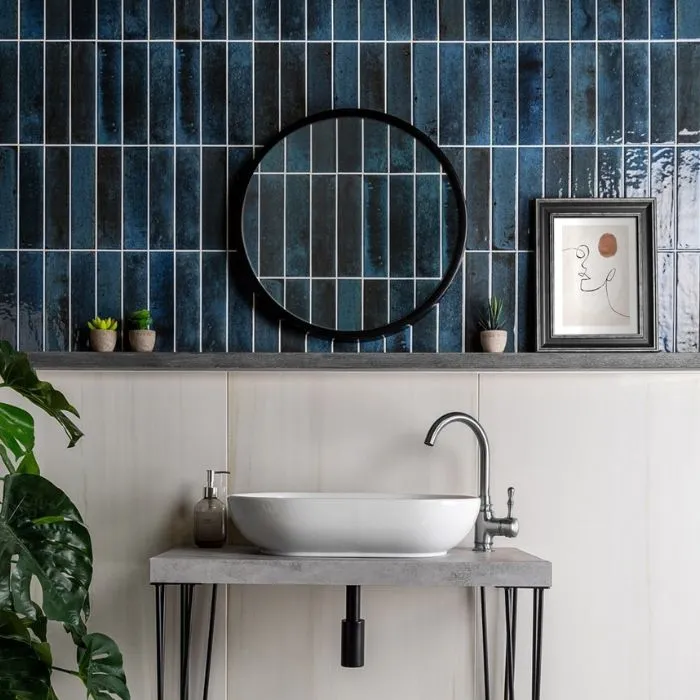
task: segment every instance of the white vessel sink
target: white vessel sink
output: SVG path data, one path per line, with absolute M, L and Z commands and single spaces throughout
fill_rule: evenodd
M 380 493 L 246 493 L 230 495 L 228 499 L 230 516 L 240 531 L 248 540 L 266 553 L 291 556 L 340 557 L 426 557 L 443 555 L 462 541 L 473 527 L 479 511 L 480 499 L 472 496 L 386 494 Z

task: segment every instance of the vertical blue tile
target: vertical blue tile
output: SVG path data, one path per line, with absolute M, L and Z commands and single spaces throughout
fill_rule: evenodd
M 534 200 L 542 195 L 542 188 L 543 160 L 542 149 L 536 148 L 527 148 L 519 150 L 518 209 L 518 227 L 517 250 L 534 250 L 536 233 L 533 212 Z
M 482 252 L 466 252 L 464 264 L 465 284 L 465 310 L 464 325 L 465 351 L 481 351 L 479 336 L 479 321 L 489 297 L 489 255 Z
M 592 148 L 572 148 L 571 181 L 571 197 L 596 197 L 597 174 L 596 165 L 596 149 Z
M 433 307 L 425 316 L 413 325 L 412 332 L 412 348 L 413 352 L 429 352 L 433 353 L 437 352 L 437 307 Z
M 414 236 L 416 232 L 414 228 L 414 177 L 407 175 L 403 175 L 389 178 L 389 274 L 393 277 L 413 277 L 415 260 Z
M 279 44 L 271 44 L 259 43 L 254 46 L 255 58 L 255 109 L 254 113 L 255 135 L 258 144 L 265 144 L 277 134 L 279 127 Z
M 172 39 L 174 27 L 174 4 L 173 0 L 148 0 L 150 4 L 150 39 Z
M 266 277 L 281 278 L 284 274 L 284 222 L 280 216 L 280 212 L 284 211 L 284 204 L 283 175 L 267 175 L 260 178 L 260 199 L 261 203 L 260 210 L 258 232 L 260 249 L 259 254 L 259 276 Z
M 649 153 L 647 147 L 639 147 L 637 148 L 626 148 L 624 152 L 624 196 L 629 197 L 649 197 L 650 172 L 649 165 Z
M 173 304 L 174 288 L 174 257 L 172 252 L 157 251 L 149 254 L 150 281 L 149 286 L 150 309 L 152 314 L 154 325 L 157 329 L 156 346 L 156 351 L 174 351 L 174 308 Z
M 111 317 L 120 321 L 120 327 L 122 323 L 122 303 L 121 294 L 122 288 L 121 253 L 117 251 L 97 251 L 96 285 L 97 295 L 97 314 L 104 318 Z
M 97 0 L 98 14 L 98 38 L 102 40 L 121 40 L 121 14 L 122 4 L 121 0 Z
M 360 45 L 360 107 L 385 111 L 385 80 L 384 45 L 380 43 L 365 43 Z
M 571 36 L 572 40 L 592 40 L 596 38 L 597 27 L 596 12 L 596 0 L 570 0 L 571 6 Z
M 200 249 L 200 162 L 199 158 L 200 148 L 176 148 L 176 190 L 175 195 L 176 249 Z
M 150 247 L 156 249 L 167 249 L 173 247 L 174 178 L 174 156 L 172 148 L 158 148 L 150 148 L 150 189 L 149 196 L 150 210 Z
M 306 5 L 308 40 L 331 40 L 333 31 L 332 24 L 332 8 L 333 0 L 307 0 Z
M 0 252 L 0 268 L 4 273 L 0 278 L 0 338 L 9 341 L 13 347 L 16 345 L 17 329 L 17 254 L 13 252 Z
M 465 122 L 465 144 L 484 145 L 490 143 L 490 105 L 491 101 L 490 70 L 490 46 L 485 44 L 467 45 L 465 50 L 466 58 L 467 93 Z
M 598 151 L 598 197 L 620 197 L 623 189 L 622 182 L 622 148 L 600 148 Z
M 676 0 L 650 0 L 651 24 L 651 39 L 671 39 L 675 38 L 675 22 Z
M 358 38 L 358 4 L 359 0 L 334 0 L 333 5 L 334 34 L 335 40 L 354 40 Z
M 508 337 L 505 352 L 514 352 L 515 311 L 517 295 L 516 280 L 516 271 L 517 253 L 508 253 L 494 253 L 492 257 L 492 287 L 491 294 L 503 300 L 503 311 L 504 329 L 508 331 Z
M 294 325 L 283 320 L 281 324 L 280 352 L 305 352 L 306 348 L 306 334 Z M 288 289 L 287 294 L 287 304 L 286 308 L 290 311 L 290 294 Z M 293 283 L 299 280 L 294 280 Z M 308 290 L 307 295 L 308 298 Z
M 70 6 L 70 0 L 52 0 L 46 3 L 46 38 L 52 40 L 60 40 L 70 38 L 70 23 L 71 19 Z M 0 4 L 0 12 L 2 8 Z
M 230 43 L 228 47 L 229 78 L 228 91 L 229 113 L 228 138 L 231 144 L 252 144 L 253 138 L 253 121 L 252 106 L 253 102 L 252 85 L 252 49 L 250 43 Z
M 17 319 L 19 340 L 18 347 L 26 352 L 43 351 L 43 321 L 44 317 L 43 298 L 43 257 L 41 252 L 20 251 L 19 255 L 18 306 L 19 314 Z
M 411 136 L 404 132 L 394 128 L 389 128 L 390 148 L 389 154 L 390 158 L 389 168 L 392 173 L 410 173 L 414 172 L 414 153 L 413 153 L 415 142 Z
M 18 62 L 17 49 L 17 43 L 0 42 L 0 142 L 7 143 L 17 143 L 17 120 L 18 98 L 17 69 Z
M 69 140 L 69 96 L 70 88 L 69 53 L 70 49 L 67 42 L 46 43 L 46 102 L 45 106 L 46 124 L 46 143 L 66 144 Z
M 546 44 L 546 50 L 545 62 L 546 66 L 545 81 L 546 112 L 545 127 L 545 141 L 549 144 L 569 144 L 569 107 L 570 103 L 569 86 L 569 46 L 565 44 L 555 44 Z
M 491 3 L 484 0 L 466 0 L 465 19 L 465 38 L 469 41 L 489 41 L 491 30 L 490 9 Z
M 96 268 L 94 252 L 71 252 L 71 285 L 70 302 L 72 325 L 72 339 L 71 348 L 76 350 L 81 349 L 86 349 L 88 334 L 86 327 L 87 322 L 93 318 L 97 312 L 95 306 L 95 276 Z
M 366 277 L 384 277 L 388 274 L 387 259 L 388 224 L 387 217 L 388 180 L 386 176 L 377 175 L 364 177 L 364 202 L 365 206 L 364 219 L 364 271 Z
M 311 321 L 315 324 L 328 329 L 336 328 L 336 284 L 335 280 L 323 279 L 312 279 L 311 282 Z
M 3 215 L 0 219 L 0 249 L 17 247 L 17 169 L 17 149 L 13 147 L 0 147 L 0 206 L 2 206 Z
M 198 352 L 200 341 L 200 274 L 199 253 L 178 253 L 176 255 L 176 329 L 175 350 L 179 352 Z
M 148 231 L 148 150 L 144 148 L 124 148 L 123 192 L 124 220 L 124 247 L 128 249 L 147 249 Z
M 676 282 L 675 259 L 675 253 L 658 253 L 657 258 L 658 313 L 658 329 L 659 347 L 661 351 L 671 352 L 675 350 L 674 306 Z
M 200 0 L 175 0 L 175 39 L 192 40 L 200 38 Z
M 149 81 L 150 103 L 149 107 L 150 121 L 150 138 L 152 143 L 159 144 L 174 144 L 173 113 L 174 107 L 173 82 L 174 60 L 172 46 L 166 43 L 150 43 L 150 72 Z
M 360 40 L 377 41 L 384 40 L 385 35 L 384 16 L 385 13 L 384 0 L 363 0 L 360 3 Z
M 547 148 L 545 151 L 545 180 L 544 197 L 550 197 L 563 198 L 568 197 L 569 187 L 569 152 L 568 148 Z
M 45 351 L 70 351 L 71 341 L 69 285 L 69 253 L 50 251 L 45 255 L 45 296 L 46 300 L 45 329 L 46 338 Z
M 362 281 L 358 279 L 339 279 L 338 284 L 338 328 L 341 330 L 354 330 L 361 327 L 362 323 Z
M 202 247 L 206 249 L 227 250 L 226 234 L 227 202 L 226 197 L 227 169 L 227 154 L 225 148 L 204 148 L 202 152 Z
M 700 70 L 700 43 L 679 43 L 677 47 L 678 84 L 677 89 L 678 98 L 677 113 L 677 128 L 678 132 L 677 139 L 679 143 L 700 143 L 700 92 L 697 88 L 697 77 Z
M 362 177 L 355 175 L 339 175 L 338 180 L 338 224 L 337 228 L 338 244 L 338 276 L 360 276 L 362 268 L 362 256 L 363 252 L 362 235 L 362 210 L 360 206 L 362 195 Z M 308 208 L 308 202 L 303 199 L 303 192 L 299 202 L 305 214 L 304 206 Z M 303 232 L 303 219 L 297 225 Z
M 440 179 L 433 175 L 418 175 L 416 179 L 416 201 L 420 203 L 416 208 L 416 274 L 418 278 L 433 278 L 441 276 L 440 246 L 440 232 L 436 222 L 440 220 L 440 209 L 441 205 L 440 192 Z
M 675 48 L 672 44 L 662 43 L 650 43 L 650 80 L 651 84 L 650 107 L 651 117 L 650 139 L 651 143 L 666 143 L 675 141 Z
M 229 329 L 228 344 L 228 352 L 252 352 L 253 314 L 252 306 L 253 300 L 252 295 L 243 290 L 234 278 L 229 285 L 228 314 Z
M 438 0 L 439 16 L 439 40 L 444 41 L 459 41 L 464 39 L 464 3 L 459 3 L 452 0 Z
M 95 39 L 96 17 L 96 4 L 97 0 L 72 0 L 72 39 Z
M 228 0 L 228 25 L 229 39 L 234 40 L 240 40 L 251 39 L 253 35 L 253 2 L 242 2 L 239 0 Z
M 386 29 L 388 41 L 410 41 L 412 37 L 411 30 L 411 0 L 386 0 L 387 25 Z
M 144 40 L 148 38 L 148 4 L 142 0 L 123 0 L 123 17 L 124 39 L 129 40 Z
M 200 134 L 199 114 L 200 110 L 200 45 L 193 43 L 178 43 L 176 51 L 176 143 L 194 145 L 200 142 Z
M 43 142 L 44 126 L 43 112 L 44 108 L 44 92 L 43 45 L 39 42 L 21 42 L 20 49 L 19 108 L 20 112 L 19 139 L 21 143 L 39 143 Z M 6 131 L 9 125 L 7 114 L 2 120 L 4 124 L 2 131 Z M 6 111 L 12 104 L 12 94 L 3 107 Z M 5 79 L 15 82 L 17 77 L 7 75 L 0 84 L 4 84 Z M 4 61 L 0 61 L 0 71 L 4 71 Z M 8 138 L 0 137 L 1 141 L 8 141 Z M 0 53 L 4 50 L 0 47 Z
M 43 148 L 22 146 L 20 150 L 19 185 L 18 195 L 19 199 L 19 248 L 41 248 L 43 243 L 43 209 L 44 203 L 43 180 Z
M 202 327 L 201 342 L 203 352 L 226 352 L 227 341 L 226 334 L 226 312 L 227 290 L 227 252 L 205 252 L 202 256 L 202 316 L 201 323 Z
M 649 16 L 648 12 L 649 4 L 649 0 L 624 0 L 624 39 L 637 39 L 637 40 L 649 38 Z
M 464 46 L 460 44 L 440 44 L 439 49 L 439 144 L 464 144 L 464 107 L 463 92 L 465 83 L 464 68 Z
M 124 77 L 123 96 L 124 144 L 146 144 L 148 140 L 148 126 L 147 121 L 148 109 L 147 105 L 148 97 L 148 48 L 146 43 L 126 43 L 123 45 Z
M 103 249 L 119 249 L 121 245 L 121 224 L 122 220 L 121 201 L 121 153 L 119 148 L 105 147 L 97 149 L 97 247 Z
M 598 104 L 605 107 L 599 110 L 598 117 L 598 143 L 616 144 L 622 142 L 622 58 L 621 43 L 607 43 L 598 45 Z
M 531 43 L 533 44 L 520 44 L 518 52 L 518 71 L 520 116 L 519 133 L 520 144 L 541 144 L 543 137 L 543 84 L 542 45 Z
M 286 276 L 308 276 L 310 272 L 310 200 L 311 192 L 309 175 L 300 175 L 287 178 L 287 202 L 294 202 L 295 206 L 287 206 L 285 211 L 286 221 L 286 238 L 287 242 L 286 271 Z M 342 217 L 338 216 L 338 242 L 340 247 L 343 241 L 344 225 Z M 339 215 L 346 198 L 342 196 L 339 200 Z M 345 262 L 348 257 L 344 254 L 339 257 L 339 264 Z M 339 178 L 340 189 L 343 178 Z M 340 271 L 339 274 L 348 274 Z
M 69 238 L 69 188 L 70 184 L 69 169 L 69 151 L 67 147 L 45 148 L 45 178 L 46 186 L 45 209 L 45 248 L 68 248 Z
M 565 40 L 569 39 L 570 17 L 568 2 L 561 2 L 561 0 L 545 0 L 545 39 L 550 40 Z
M 433 140 L 437 140 L 438 132 L 437 112 L 438 98 L 438 91 L 437 80 L 438 72 L 437 49 L 435 44 L 415 44 L 413 55 L 413 90 L 414 112 L 414 125 L 423 131 Z
M 464 300 L 463 296 L 464 284 L 463 280 L 464 270 L 461 266 L 452 283 L 440 301 L 439 306 L 439 325 L 438 352 L 461 352 L 463 348 L 463 310 Z
M 657 200 L 656 211 L 657 217 L 656 226 L 657 244 L 659 249 L 671 249 L 675 247 L 676 237 L 675 223 L 676 219 L 676 175 L 675 148 L 651 148 L 650 152 L 651 160 L 651 173 L 650 194 Z
M 44 0 L 23 0 L 19 3 L 20 11 L 20 39 L 42 39 L 44 36 Z
M 494 41 L 509 41 L 517 39 L 517 15 L 518 9 L 517 4 L 517 0 L 491 0 L 492 10 L 492 37 Z
M 389 286 L 389 292 L 390 296 L 389 305 L 389 318 L 391 322 L 395 322 L 406 317 L 415 307 L 415 279 L 401 279 L 399 280 L 391 280 Z M 400 346 L 400 351 L 404 351 L 409 348 L 404 348 L 404 339 L 409 340 L 409 334 L 397 334 L 399 335 L 392 344 L 395 347 Z
M 334 176 L 313 175 L 312 180 L 312 191 L 311 196 L 313 204 L 311 211 L 312 277 L 333 277 L 336 273 L 335 262 L 337 254 L 335 238 L 336 234 L 335 215 L 336 191 Z M 287 206 L 294 206 L 294 202 L 288 200 Z
M 226 116 L 226 45 L 222 43 L 203 43 L 202 48 L 202 72 L 201 76 L 202 86 L 202 144 L 225 144 L 227 131 Z
M 401 352 L 411 352 L 411 335 L 412 335 L 410 327 L 406 327 L 394 334 L 386 337 L 386 352 L 396 353 Z M 334 345 L 334 352 L 339 352 L 337 345 Z
M 100 43 L 98 51 L 98 128 L 99 144 L 119 144 L 121 137 L 121 94 L 122 90 L 121 79 L 121 48 L 119 43 Z
M 493 161 L 492 184 L 493 191 L 492 212 L 492 247 L 497 250 L 511 250 L 515 248 L 515 237 L 516 191 L 517 153 L 515 148 L 493 149 Z
M 73 144 L 88 144 L 95 143 L 95 43 L 71 43 L 71 64 L 72 68 L 71 85 L 71 135 Z M 35 109 L 42 109 L 41 94 L 35 103 Z M 39 114 L 38 120 L 42 119 Z
M 467 250 L 488 250 L 490 242 L 490 215 L 491 203 L 489 195 L 489 185 L 491 178 L 488 148 L 467 149 L 466 160 L 466 181 L 465 194 L 468 214 L 467 237 Z
M 269 310 L 264 310 L 262 304 L 259 299 L 256 299 L 256 303 L 254 333 L 254 352 L 279 352 L 279 321 L 269 313 Z
M 91 249 L 96 247 L 95 238 L 95 209 L 96 191 L 95 186 L 96 178 L 95 147 L 72 147 L 71 155 L 71 247 L 75 249 Z
M 274 40 L 279 38 L 279 8 L 278 3 L 281 0 L 257 0 L 254 4 L 254 35 L 256 40 Z
M 283 45 L 282 104 L 283 126 L 303 117 L 306 111 L 310 113 L 333 108 L 333 81 L 332 44 L 318 43 L 307 45 L 308 63 L 305 69 L 303 44 Z M 303 80 L 306 72 L 308 84 Z
M 536 276 L 535 265 L 535 253 L 517 253 L 518 287 L 518 310 L 517 321 L 518 325 L 517 338 L 517 352 L 528 352 L 535 350 L 536 308 L 535 298 L 536 292 L 535 280 Z
M 364 281 L 363 314 L 363 328 L 368 329 L 377 328 L 384 325 L 388 322 L 388 280 L 382 279 L 370 279 Z M 379 341 L 373 346 L 369 344 L 365 345 L 361 348 L 361 352 L 381 352 L 383 349 L 383 342 Z
M 700 5 L 693 0 L 678 0 L 677 7 L 677 19 L 678 23 L 677 32 L 678 39 L 696 39 L 700 38 Z
M 226 39 L 227 28 L 226 19 L 226 8 L 227 0 L 202 0 L 202 39 L 207 40 L 221 40 Z
M 407 43 L 392 43 L 387 45 L 387 112 L 411 122 L 412 102 L 411 68 L 412 64 L 411 45 Z
M 572 83 L 571 88 L 571 100 L 572 144 L 595 144 L 596 140 L 596 50 L 593 44 L 574 43 L 572 47 L 571 68 Z
M 677 154 L 677 179 L 678 237 L 677 244 L 678 248 L 700 249 L 700 199 L 697 194 L 700 189 L 700 150 L 696 148 L 679 148 Z
M 698 290 L 700 286 L 700 256 L 696 253 L 677 253 L 676 317 L 676 351 L 681 352 L 697 352 L 700 348 L 700 340 L 699 336 L 700 324 L 698 316 Z
M 647 46 L 643 44 L 626 44 L 624 48 L 624 79 L 625 87 L 624 104 L 625 126 L 625 141 L 629 143 L 644 143 L 649 141 L 648 115 L 649 105 L 649 72 Z
M 414 40 L 435 40 L 437 36 L 438 19 L 437 14 L 437 3 L 427 3 L 422 0 L 413 0 L 413 36 Z
M 518 112 L 517 99 L 517 82 L 518 78 L 517 55 L 517 48 L 515 44 L 493 44 L 492 49 L 492 113 L 493 143 L 499 145 L 515 145 L 517 138 L 517 116 Z
M 333 346 L 333 342 L 327 339 L 319 338 L 309 335 L 307 339 L 307 352 L 312 353 L 327 353 L 331 352 Z M 375 344 L 378 341 L 367 341 L 369 345 Z M 379 341 L 380 344 L 383 341 Z
M 137 310 L 149 307 L 148 296 L 148 253 L 144 251 L 125 251 L 123 257 L 123 278 L 122 282 L 123 296 L 123 305 L 126 328 L 128 331 L 128 325 L 126 321 L 131 313 Z
M 334 74 L 334 86 L 335 90 L 334 103 L 335 108 L 359 106 L 359 101 L 357 85 L 358 81 L 358 59 L 356 45 L 348 43 L 335 43 L 334 48 L 333 66 Z
M 16 39 L 18 36 L 18 10 L 20 3 L 15 0 L 0 0 L 0 39 Z
M 519 39 L 522 41 L 534 41 L 541 40 L 543 35 L 542 0 L 518 0 L 518 21 Z
M 598 4 L 598 38 L 602 40 L 617 40 L 621 38 L 622 34 L 622 3 L 618 0 L 597 0 Z

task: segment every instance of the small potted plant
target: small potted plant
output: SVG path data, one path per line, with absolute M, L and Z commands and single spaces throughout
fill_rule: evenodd
M 508 336 L 507 331 L 503 329 L 504 324 L 503 315 L 503 300 L 497 297 L 491 297 L 485 306 L 484 313 L 478 324 L 482 329 L 480 333 L 480 339 L 483 351 L 490 353 L 500 353 L 504 351 L 507 341 Z
M 97 316 L 88 322 L 90 346 L 93 350 L 100 352 L 110 352 L 114 350 L 117 342 L 117 334 L 118 322 L 111 318 L 103 319 Z
M 152 315 L 148 309 L 142 309 L 133 312 L 129 317 L 129 321 L 132 327 L 129 331 L 129 342 L 131 349 L 137 352 L 151 352 L 154 348 L 156 337 L 156 332 L 152 329 L 153 321 Z

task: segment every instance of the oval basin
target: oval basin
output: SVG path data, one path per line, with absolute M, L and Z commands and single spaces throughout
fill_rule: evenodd
M 243 535 L 266 553 L 289 556 L 340 557 L 426 557 L 443 555 L 462 541 L 473 527 L 479 511 L 480 499 L 474 496 L 362 493 L 271 492 L 233 494 L 228 497 L 230 517 Z

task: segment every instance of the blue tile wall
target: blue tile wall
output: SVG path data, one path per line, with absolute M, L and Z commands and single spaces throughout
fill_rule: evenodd
M 532 350 L 534 325 L 534 236 L 531 201 L 538 196 L 657 196 L 658 203 L 659 336 L 666 351 L 700 350 L 700 4 L 695 0 L 282 0 L 0 0 L 0 335 L 27 351 L 84 349 L 84 323 L 96 313 L 123 318 L 130 310 L 149 305 L 156 319 L 160 351 L 461 352 L 479 348 L 476 321 L 481 304 L 491 293 L 505 297 L 511 351 Z M 307 112 L 354 105 L 383 109 L 413 122 L 442 145 L 463 179 L 469 215 L 465 263 L 441 304 L 413 327 L 389 338 L 365 343 L 330 343 L 268 319 L 229 273 L 227 198 L 255 147 Z M 338 324 L 349 326 L 363 313 L 376 322 L 387 309 L 372 309 L 372 293 L 381 296 L 386 279 L 368 283 L 364 308 L 350 279 L 339 290 Z M 288 304 L 305 307 L 312 291 L 303 280 L 288 290 Z M 409 289 L 391 280 L 392 314 L 409 304 Z M 290 211 L 286 224 L 289 237 L 304 224 Z M 305 265 L 304 256 L 287 256 L 287 270 Z M 308 186 L 293 196 L 303 207 Z M 390 259 L 399 265 L 401 252 L 393 250 Z M 350 175 L 339 186 L 356 187 Z M 313 309 L 324 322 L 327 309 Z M 381 256 L 364 263 L 381 266 Z

